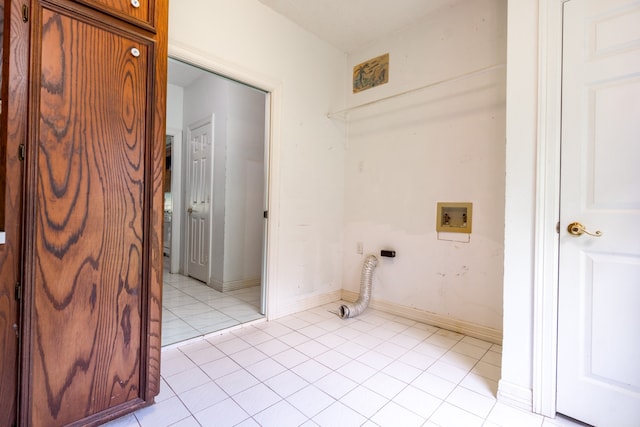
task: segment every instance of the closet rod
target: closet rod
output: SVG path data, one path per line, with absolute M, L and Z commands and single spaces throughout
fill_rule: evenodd
M 485 73 L 499 68 L 503 68 L 506 64 L 497 64 L 476 70 L 453 77 L 441 80 L 416 88 L 411 89 L 395 94 L 375 100 L 334 112 L 327 113 L 327 118 L 337 118 L 343 114 L 355 110 L 381 102 L 412 93 L 444 84 L 461 80 L 477 75 Z

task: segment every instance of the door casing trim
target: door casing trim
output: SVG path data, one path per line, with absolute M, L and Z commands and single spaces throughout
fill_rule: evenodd
M 539 6 L 538 59 L 538 95 L 536 207 L 535 222 L 533 335 L 532 398 L 532 411 L 550 417 L 555 417 L 557 385 L 556 380 L 557 365 L 558 307 L 559 235 L 556 228 L 560 218 L 560 167 L 561 127 L 563 6 L 567 0 L 540 0 Z
M 206 53 L 189 47 L 170 39 L 168 45 L 168 56 L 175 59 L 185 62 L 267 92 L 267 97 L 270 101 L 269 108 L 268 136 L 265 153 L 268 157 L 268 175 L 266 200 L 268 201 L 266 209 L 269 213 L 269 218 L 267 222 L 267 240 L 265 248 L 264 264 L 265 276 L 264 282 L 266 298 L 265 318 L 271 321 L 277 285 L 278 245 L 278 232 L 280 196 L 280 167 L 281 103 L 283 87 L 282 81 L 264 75 L 255 70 L 248 70 L 238 65 L 225 61 L 218 57 L 213 57 Z

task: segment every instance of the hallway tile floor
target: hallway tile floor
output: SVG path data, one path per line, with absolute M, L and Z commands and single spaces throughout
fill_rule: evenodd
M 269 322 L 261 321 L 163 349 L 161 368 L 161 392 L 154 405 L 107 424 L 111 427 L 272 426 L 322 426 L 411 427 L 522 426 L 541 427 L 582 425 L 563 418 L 551 419 L 516 409 L 496 401 L 497 384 L 500 377 L 501 346 L 371 309 L 352 319 L 340 319 L 333 312 L 340 306 L 337 302 Z
M 218 331 L 264 317 L 259 313 L 261 292 L 260 286 L 256 286 L 222 293 L 192 278 L 177 274 L 170 274 L 165 268 L 163 282 L 163 290 L 162 345 L 165 346 Z

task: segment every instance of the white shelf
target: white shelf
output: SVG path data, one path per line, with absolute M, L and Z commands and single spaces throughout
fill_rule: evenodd
M 448 83 L 455 82 L 491 71 L 505 67 L 505 64 L 501 63 L 479 69 L 459 75 L 434 82 L 418 87 L 368 102 L 337 111 L 328 113 L 327 117 L 331 119 L 346 119 L 345 115 L 350 112 L 362 108 L 395 98 L 438 86 Z
M 6 237 L 5 236 L 5 232 L 0 232 L 0 244 L 4 244 L 6 243 L 5 241 Z

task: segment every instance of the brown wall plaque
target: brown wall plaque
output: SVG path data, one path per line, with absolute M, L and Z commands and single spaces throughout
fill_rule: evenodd
M 387 53 L 357 65 L 353 69 L 353 94 L 388 82 L 389 72 L 389 54 Z

